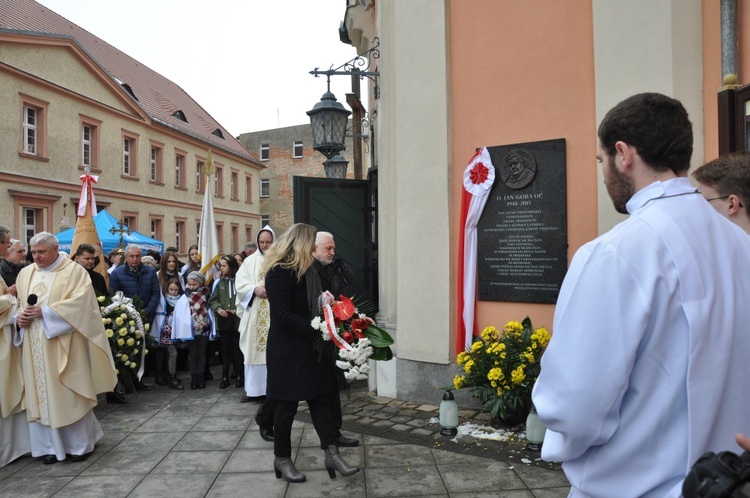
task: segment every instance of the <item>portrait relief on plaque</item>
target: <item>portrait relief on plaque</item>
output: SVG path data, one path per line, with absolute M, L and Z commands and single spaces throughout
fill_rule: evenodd
M 535 160 L 530 153 L 522 149 L 515 149 L 510 152 L 503 158 L 500 175 L 502 180 L 507 187 L 516 190 L 524 188 L 533 182 L 536 175 L 537 168 Z

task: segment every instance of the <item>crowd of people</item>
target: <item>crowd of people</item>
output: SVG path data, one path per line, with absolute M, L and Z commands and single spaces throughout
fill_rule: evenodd
M 176 248 L 171 247 L 162 253 L 142 250 L 137 244 L 115 249 L 105 256 L 93 245 L 80 244 L 71 256 L 59 251 L 57 238 L 43 231 L 29 241 L 34 263 L 25 264 L 25 245 L 10 238 L 7 228 L 0 226 L 0 272 L 3 294 L 0 298 L 0 321 L 5 324 L 0 341 L 0 372 L 4 385 L 0 400 L 0 467 L 28 452 L 47 464 L 88 458 L 102 433 L 93 411 L 99 393 L 106 393 L 109 402 L 126 403 L 126 397 L 114 374 L 113 360 L 99 311 L 98 296 L 122 295 L 141 307 L 150 326 L 151 348 L 155 350 L 149 369 L 155 384 L 177 390 L 186 389 L 178 375 L 180 357 L 185 358 L 190 375 L 190 389 L 204 389 L 212 378 L 209 360 L 219 355 L 223 371 L 218 389 L 244 388 L 237 402 L 261 401 L 256 417 L 261 438 L 274 444 L 274 468 L 277 475 L 292 483 L 306 480 L 291 461 L 290 431 L 299 401 L 308 401 L 329 474 L 352 475 L 360 470 L 345 463 L 338 451 L 338 446 L 357 446 L 359 441 L 341 435 L 342 422 L 337 369 L 332 361 L 320 361 L 312 343 L 318 334 L 309 323 L 318 312 L 318 296 L 324 291 L 346 294 L 352 276 L 344 264 L 334 264 L 335 244 L 332 235 L 298 223 L 287 230 L 276 245 L 276 233 L 266 225 L 241 253 L 221 255 L 213 269 L 204 274 L 197 245 L 189 247 L 187 263 L 180 262 Z M 135 371 L 129 373 L 135 390 L 152 390 Z M 101 257 L 109 266 L 107 278 L 96 270 Z M 74 364 L 58 365 L 66 352 Z

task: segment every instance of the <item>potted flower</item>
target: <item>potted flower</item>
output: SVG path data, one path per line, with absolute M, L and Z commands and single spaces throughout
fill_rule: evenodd
M 461 373 L 455 376 L 453 384 L 455 389 L 469 388 L 472 396 L 479 401 L 492 418 L 498 418 L 510 426 L 524 421 L 531 405 L 531 392 L 540 370 L 540 361 L 542 354 L 550 339 L 550 333 L 543 327 L 533 329 L 530 319 L 526 317 L 522 322 L 512 321 L 508 322 L 501 331 L 492 326 L 487 327 L 481 332 L 481 337 L 472 344 L 471 349 L 458 354 L 457 363 L 462 369 Z

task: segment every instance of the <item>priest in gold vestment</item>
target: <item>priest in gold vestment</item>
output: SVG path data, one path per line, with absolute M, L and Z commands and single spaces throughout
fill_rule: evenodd
M 23 392 L 23 384 L 20 349 L 13 347 L 13 332 L 12 319 L 16 309 L 16 299 L 0 278 L 0 468 L 30 451 L 29 433 L 22 402 Z
M 51 464 L 70 456 L 73 462 L 88 457 L 103 434 L 93 411 L 97 404 L 97 394 L 112 391 L 116 383 L 116 375 L 112 355 L 104 329 L 99 308 L 90 279 L 85 269 L 58 252 L 58 241 L 52 234 L 41 232 L 32 238 L 29 245 L 35 262 L 19 272 L 17 283 L 19 313 L 15 315 L 17 331 L 14 343 L 22 346 L 22 360 L 25 389 L 24 399 L 29 427 L 32 456 L 43 457 L 43 463 Z

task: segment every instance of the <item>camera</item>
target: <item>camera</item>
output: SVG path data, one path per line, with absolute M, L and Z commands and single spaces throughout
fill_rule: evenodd
M 712 452 L 707 452 L 699 458 L 684 481 L 682 491 L 684 498 L 750 498 L 750 452 L 745 452 L 739 456 L 732 452 L 727 451 L 716 454 Z

